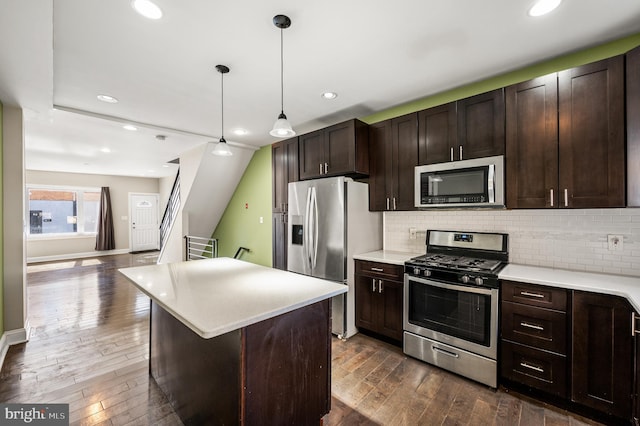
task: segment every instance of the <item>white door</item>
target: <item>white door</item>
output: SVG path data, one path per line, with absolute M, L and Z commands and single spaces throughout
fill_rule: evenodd
M 159 198 L 159 194 L 130 194 L 129 200 L 131 224 L 130 236 L 132 252 L 151 250 L 159 250 L 159 212 L 158 208 Z

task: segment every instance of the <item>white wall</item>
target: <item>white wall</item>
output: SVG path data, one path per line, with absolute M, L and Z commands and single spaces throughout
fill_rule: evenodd
M 580 210 L 566 209 L 544 210 L 476 210 L 397 212 L 385 213 L 385 249 L 418 253 L 425 253 L 425 230 L 430 229 L 501 232 L 509 234 L 509 248 L 510 262 L 514 263 L 584 271 L 640 276 L 640 209 L 627 208 L 623 209 L 586 209 Z M 623 235 L 623 251 L 608 251 L 607 234 Z M 409 231 L 411 227 L 423 232 L 414 240 L 409 239 Z
M 114 252 L 129 251 L 129 193 L 159 193 L 159 178 L 149 178 L 67 173 L 26 170 L 26 183 L 36 185 L 53 185 L 87 187 L 98 187 L 106 186 L 110 188 L 116 248 Z M 46 260 L 47 258 L 80 257 L 95 253 L 95 236 L 86 236 L 52 239 L 27 239 L 27 261 Z

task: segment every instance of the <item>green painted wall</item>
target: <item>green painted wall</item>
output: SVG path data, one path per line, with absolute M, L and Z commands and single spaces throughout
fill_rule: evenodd
M 3 132 L 3 107 L 0 101 L 0 336 L 4 335 L 4 285 L 3 278 L 4 274 L 3 261 L 4 257 L 3 252 L 4 243 L 2 231 L 3 215 L 2 216 L 3 208 L 2 199 L 3 201 L 2 163 L 3 159 L 2 155 L 3 149 L 2 150 Z
M 369 124 L 421 110 L 478 94 L 548 74 L 610 57 L 627 52 L 640 44 L 640 33 L 608 43 L 553 59 L 518 70 L 443 92 L 373 114 L 360 119 Z
M 271 205 L 272 189 L 271 166 L 271 146 L 264 146 L 259 151 L 255 152 L 216 229 L 212 235 L 219 240 L 219 257 L 233 257 L 239 246 L 250 248 L 251 253 L 245 253 L 239 258 L 250 262 L 270 267 L 272 263 L 272 224 Z M 260 217 L 264 219 L 260 224 Z

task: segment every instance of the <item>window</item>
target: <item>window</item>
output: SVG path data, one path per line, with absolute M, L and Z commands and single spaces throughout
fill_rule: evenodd
M 72 188 L 36 186 L 27 187 L 28 193 L 29 235 L 60 235 L 93 234 L 97 231 L 100 197 L 100 189 L 92 188 Z

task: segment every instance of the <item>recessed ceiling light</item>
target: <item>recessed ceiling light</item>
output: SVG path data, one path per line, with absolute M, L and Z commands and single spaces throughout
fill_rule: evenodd
M 325 92 L 320 96 L 325 99 L 334 99 L 337 97 L 337 93 L 333 92 Z
M 100 150 L 100 151 L 104 153 L 109 153 L 112 151 L 107 147 L 105 147 Z
M 149 0 L 133 0 L 131 4 L 134 9 L 140 14 L 146 18 L 156 20 L 162 18 L 162 11 L 156 4 Z
M 533 17 L 541 16 L 551 12 L 559 6 L 562 0 L 538 0 L 529 10 L 528 14 Z
M 136 131 L 138 130 L 137 127 L 133 126 L 134 125 L 126 124 L 128 125 L 124 125 L 123 128 L 124 129 L 131 131 Z
M 100 94 L 101 95 L 97 95 L 97 99 L 103 102 L 110 103 L 116 103 L 119 101 L 116 98 L 108 95 Z
M 245 135 L 249 133 L 247 130 L 243 129 L 237 129 L 233 130 L 233 132 L 235 135 L 239 135 L 240 136 Z

